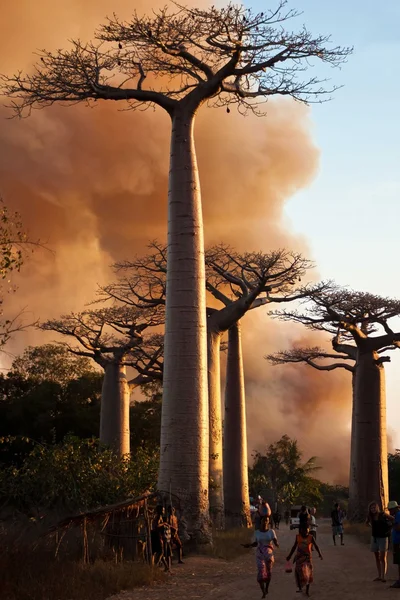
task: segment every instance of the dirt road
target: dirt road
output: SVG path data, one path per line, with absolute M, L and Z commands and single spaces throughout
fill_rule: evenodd
M 234 561 L 228 562 L 202 557 L 192 557 L 187 559 L 184 565 L 175 567 L 167 582 L 150 588 L 139 589 L 114 596 L 112 600 L 247 600 L 262 598 L 256 580 L 254 551 L 249 549 L 249 554 Z M 345 545 L 334 547 L 328 527 L 323 527 L 323 531 L 318 533 L 318 542 L 324 557 L 322 562 L 315 553 L 314 564 L 314 583 L 311 587 L 311 596 L 323 600 L 362 600 L 382 600 L 400 598 L 400 590 L 389 589 L 390 584 L 396 579 L 396 569 L 391 563 L 391 555 L 389 555 L 388 583 L 372 582 L 376 575 L 374 557 L 369 548 L 352 536 L 345 536 Z M 294 540 L 294 532 L 289 532 L 287 526 L 282 526 L 278 534 L 280 549 L 276 550 L 274 570 L 269 595 L 270 600 L 298 600 L 300 595 L 296 591 L 293 574 L 284 573 L 285 558 Z

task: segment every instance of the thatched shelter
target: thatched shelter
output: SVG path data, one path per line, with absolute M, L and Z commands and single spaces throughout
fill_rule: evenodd
M 151 523 L 156 505 L 163 502 L 163 497 L 158 493 L 149 493 L 134 498 L 130 498 L 115 504 L 97 508 L 92 510 L 63 518 L 47 532 L 47 535 L 54 535 L 56 546 L 55 555 L 58 556 L 60 548 L 68 533 L 78 528 L 82 531 L 80 536 L 83 561 L 87 563 L 91 560 L 113 553 L 116 561 L 126 558 L 132 560 L 139 560 L 152 563 L 151 535 Z

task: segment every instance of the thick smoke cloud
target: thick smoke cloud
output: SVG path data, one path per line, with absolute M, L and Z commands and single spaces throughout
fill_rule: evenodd
M 20 211 L 33 237 L 40 237 L 54 252 L 37 251 L 20 277 L 16 303 L 43 319 L 81 308 L 93 298 L 96 284 L 106 282 L 111 276 L 109 264 L 144 250 L 149 239 L 165 239 L 169 133 L 169 118 L 160 111 L 120 112 L 117 105 L 104 103 L 91 110 L 83 106 L 67 108 L 58 107 L 36 112 L 26 121 L 6 120 L 11 114 L 0 108 L 0 191 L 8 204 Z M 203 198 L 207 243 L 227 242 L 241 250 L 285 247 L 309 254 L 306 241 L 288 229 L 283 212 L 285 201 L 295 192 L 310 184 L 317 170 L 319 154 L 310 135 L 311 126 L 308 108 L 286 101 L 274 101 L 269 104 L 267 118 L 261 120 L 219 110 L 202 110 L 197 121 L 196 134 Z M 324 476 L 345 481 L 347 474 L 350 382 L 347 375 L 314 373 L 311 369 L 270 367 L 263 358 L 266 353 L 283 348 L 305 332 L 266 319 L 265 312 L 259 311 L 243 319 L 249 431 L 249 450 L 260 449 L 285 433 L 297 438 L 307 454 L 318 454 L 324 467 Z M 139 11 L 148 3 L 100 0 L 76 1 L 63 6 L 48 0 L 40 0 L 34 5 L 26 0 L 4 6 L 0 35 L 1 72 L 30 67 L 34 49 L 41 47 L 56 49 L 71 37 L 88 38 L 106 15 L 114 11 L 126 17 L 136 5 Z M 11 351 L 20 352 L 25 344 L 46 341 L 42 334 L 30 332 L 14 341 Z M 163 3 L 151 2 L 153 9 Z

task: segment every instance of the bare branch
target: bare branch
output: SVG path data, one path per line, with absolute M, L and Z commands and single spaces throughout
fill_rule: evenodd
M 103 367 L 110 361 L 120 360 L 127 365 L 149 370 L 159 370 L 160 360 L 160 341 L 155 342 L 155 338 L 147 339 L 143 337 L 143 332 L 148 329 L 162 325 L 164 321 L 163 313 L 159 312 L 158 307 L 152 307 L 145 309 L 128 306 L 115 306 L 96 310 L 88 310 L 81 313 L 73 313 L 56 320 L 50 320 L 40 325 L 40 329 L 54 331 L 68 337 L 74 338 L 79 344 L 74 346 L 64 343 L 70 352 L 91 358 Z
M 94 42 L 86 43 L 76 40 L 70 41 L 70 48 L 52 53 L 46 50 L 40 52 L 38 61 L 30 73 L 18 72 L 12 76 L 2 76 L 3 92 L 11 99 L 11 107 L 18 116 L 29 115 L 32 108 L 41 108 L 57 102 L 68 104 L 106 99 L 125 102 L 132 110 L 143 104 L 158 105 L 172 115 L 180 101 L 195 108 L 208 99 L 216 106 L 236 104 L 241 112 L 251 110 L 257 114 L 257 105 L 273 95 L 288 95 L 301 102 L 323 99 L 337 88 L 326 89 L 323 80 L 313 77 L 303 77 L 304 72 L 317 61 L 336 67 L 346 61 L 352 49 L 333 46 L 327 36 L 314 36 L 303 27 L 299 31 L 285 30 L 285 24 L 298 16 L 298 12 L 285 9 L 285 2 L 278 0 L 276 10 L 256 14 L 243 6 L 230 3 L 226 7 L 201 9 L 188 7 L 173 3 L 147 16 L 140 16 L 135 12 L 130 20 L 122 21 L 115 14 L 95 34 Z
M 286 311 L 276 311 L 271 315 L 286 321 L 292 321 L 304 324 L 309 329 L 328 332 L 334 336 L 334 345 L 339 343 L 338 333 L 346 340 L 353 340 L 357 346 L 373 351 L 378 351 L 384 347 L 394 346 L 400 339 L 400 333 L 395 333 L 388 323 L 390 319 L 400 316 L 400 301 L 371 294 L 340 287 L 332 282 L 328 282 L 326 286 L 305 296 L 302 310 Z M 375 335 L 382 330 L 386 331 L 384 335 Z
M 343 361 L 354 361 L 353 357 L 346 354 L 332 354 L 327 352 L 319 347 L 313 347 L 311 348 L 293 348 L 290 350 L 281 351 L 277 353 L 268 355 L 265 357 L 272 365 L 279 365 L 292 363 L 307 364 L 318 370 L 331 371 L 340 368 L 353 372 L 356 368 L 352 365 L 350 365 L 346 362 L 331 362 L 328 364 L 325 363 L 326 360 Z M 322 364 L 316 361 L 323 361 Z

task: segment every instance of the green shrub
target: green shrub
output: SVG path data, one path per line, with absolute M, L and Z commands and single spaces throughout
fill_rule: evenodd
M 2 503 L 8 498 L 12 506 L 33 517 L 40 516 L 43 512 L 52 511 L 59 513 L 71 513 L 109 504 L 137 495 L 154 488 L 157 476 L 158 460 L 157 452 L 138 448 L 132 456 L 121 459 L 108 449 L 99 448 L 98 439 L 81 440 L 73 437 L 67 437 L 62 443 L 51 446 L 36 444 L 23 461 L 20 467 L 13 466 L 0 470 L 0 496 Z

